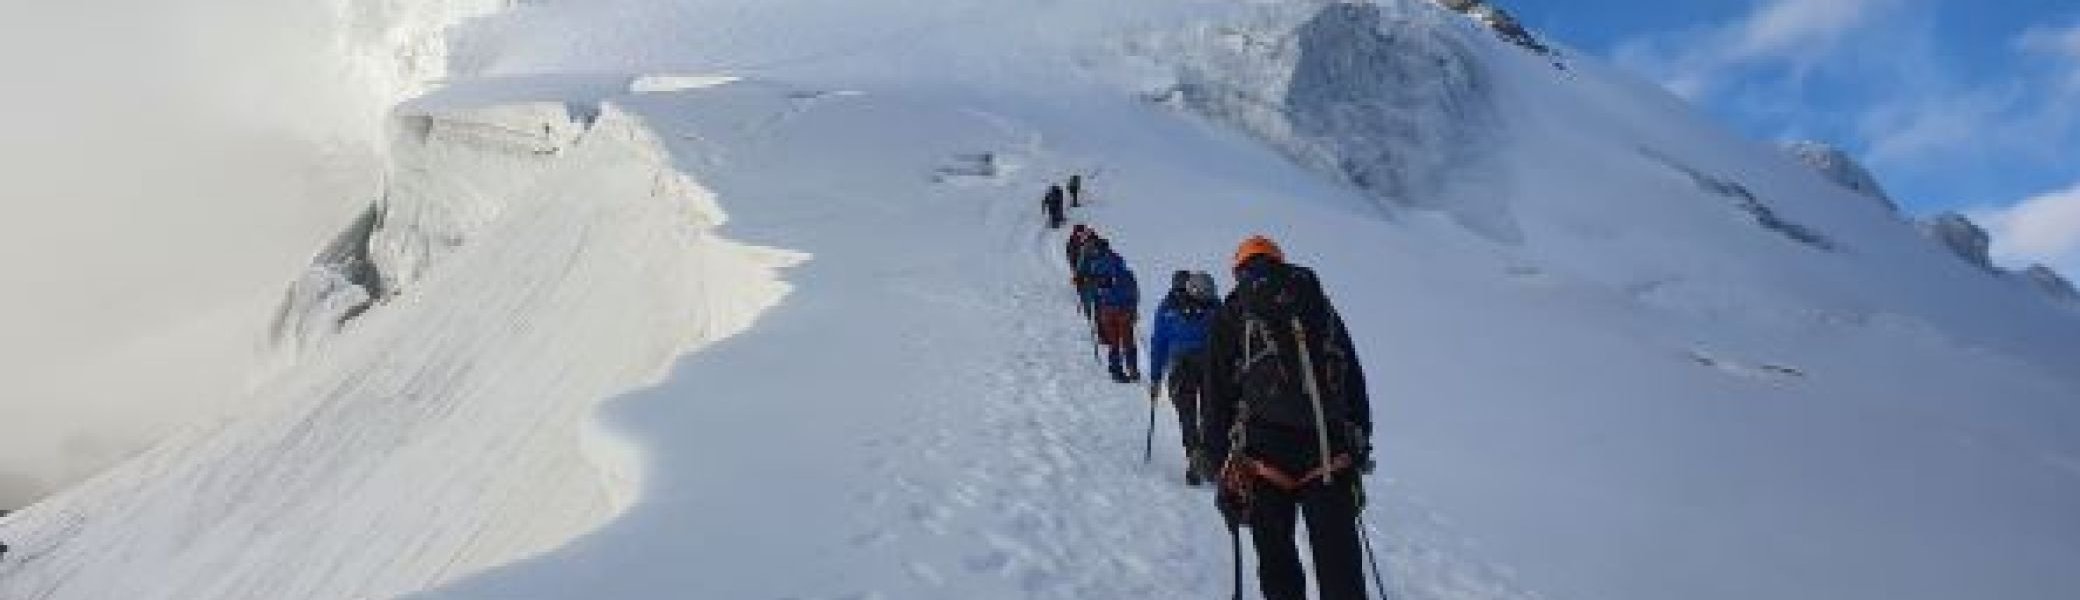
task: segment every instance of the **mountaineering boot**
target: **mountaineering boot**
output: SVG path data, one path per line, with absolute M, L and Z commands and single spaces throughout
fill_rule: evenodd
M 1201 477 L 1198 469 L 1193 466 L 1188 465 L 1185 472 L 1186 482 L 1188 486 L 1193 487 L 1201 486 L 1204 482 Z

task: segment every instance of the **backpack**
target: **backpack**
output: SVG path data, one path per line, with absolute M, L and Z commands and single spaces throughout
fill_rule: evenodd
M 1210 305 L 1217 303 L 1219 299 L 1217 287 L 1211 275 L 1202 271 L 1189 272 L 1182 287 L 1186 296 Z
M 1317 281 L 1308 269 L 1280 264 L 1265 275 L 1239 284 L 1227 304 L 1242 326 L 1236 362 L 1229 370 L 1245 406 L 1242 419 L 1307 433 L 1311 439 L 1319 434 L 1342 443 L 1349 444 L 1347 426 L 1355 414 L 1346 380 L 1353 357 L 1347 353 L 1348 344 Z M 1314 403 L 1321 402 L 1318 421 Z
M 1065 256 L 1072 271 L 1079 269 L 1083 258 L 1097 237 L 1095 233 L 1082 224 L 1078 224 L 1069 237 L 1065 246 Z
M 1134 275 L 1122 256 L 1115 252 L 1103 238 L 1098 238 L 1086 255 L 1081 272 L 1084 284 L 1094 300 L 1104 307 L 1131 307 L 1138 303 L 1138 292 Z
M 1191 316 L 1197 317 L 1201 312 L 1208 312 L 1219 305 L 1220 300 L 1212 277 L 1204 272 L 1178 270 L 1173 273 L 1171 287 L 1168 294 L 1169 303 L 1179 308 Z

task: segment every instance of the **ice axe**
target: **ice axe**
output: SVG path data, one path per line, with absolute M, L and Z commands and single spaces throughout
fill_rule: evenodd
M 1154 465 L 1156 461 L 1156 390 L 1163 390 L 1163 383 L 1159 381 L 1148 381 L 1148 435 L 1142 435 L 1142 465 Z
M 1228 530 L 1230 535 L 1233 572 L 1233 600 L 1243 600 L 1242 588 L 1243 584 L 1243 567 L 1241 555 L 1240 526 L 1236 523 L 1228 523 Z
M 1362 509 L 1359 510 L 1358 527 L 1362 544 L 1364 548 L 1367 560 L 1371 567 L 1373 578 L 1373 582 L 1382 600 L 1389 600 L 1383 576 L 1367 532 L 1369 528 L 1363 517 Z
M 1159 384 L 1151 382 L 1149 394 L 1149 418 L 1145 437 L 1144 464 L 1152 464 L 1153 433 L 1155 425 L 1158 397 Z

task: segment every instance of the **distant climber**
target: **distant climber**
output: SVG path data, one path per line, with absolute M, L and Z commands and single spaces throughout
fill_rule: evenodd
M 1217 503 L 1231 527 L 1248 526 L 1258 558 L 1260 591 L 1267 600 L 1305 600 L 1307 583 L 1294 539 L 1297 516 L 1305 516 L 1320 598 L 1327 600 L 1366 598 L 1358 516 L 1364 502 L 1359 472 L 1369 471 L 1371 424 L 1366 384 L 1356 352 L 1344 325 L 1312 271 L 1286 262 L 1281 250 L 1269 239 L 1258 235 L 1242 242 L 1233 259 L 1236 286 L 1216 313 L 1208 332 L 1204 438 L 1212 456 L 1223 456 Z
M 1063 223 L 1068 221 L 1068 215 L 1063 213 L 1062 204 L 1062 186 L 1054 185 L 1047 187 L 1047 195 L 1040 198 L 1040 208 L 1047 212 L 1047 229 L 1061 229 Z
M 1178 271 L 1173 274 L 1171 289 L 1157 307 L 1150 343 L 1150 398 L 1166 384 L 1170 400 L 1176 412 L 1187 462 L 1186 479 L 1188 485 L 1196 486 L 1211 475 L 1201 437 L 1200 417 L 1206 358 L 1205 339 L 1209 323 L 1220 302 L 1212 277 L 1204 272 Z
M 1084 224 L 1075 225 L 1066 243 L 1065 252 L 1068 267 L 1071 271 L 1072 288 L 1077 292 L 1080 312 L 1087 319 L 1091 318 L 1091 309 L 1080 269 L 1084 259 L 1100 238 L 1096 231 Z
M 1072 174 L 1067 183 L 1067 189 L 1070 206 L 1075 207 L 1081 207 L 1083 183 L 1083 178 L 1081 174 Z
M 1089 247 L 1089 243 L 1097 237 L 1096 231 L 1085 224 L 1079 223 L 1074 225 L 1065 245 L 1065 257 L 1070 268 L 1074 268 L 1080 264 L 1080 260 L 1085 250 Z
M 1116 382 L 1129 383 L 1140 379 L 1134 330 L 1139 298 L 1138 284 L 1132 271 L 1104 237 L 1095 238 L 1078 267 L 1085 303 L 1095 309 L 1099 340 L 1106 348 L 1108 370 Z

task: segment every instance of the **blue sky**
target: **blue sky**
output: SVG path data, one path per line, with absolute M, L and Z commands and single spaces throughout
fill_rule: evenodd
M 1758 139 L 1815 139 L 1840 145 L 1859 157 L 1908 211 L 1919 215 L 1954 209 L 1971 214 L 1995 232 L 1997 254 L 2010 263 L 2041 261 L 2080 275 L 2080 102 L 2080 0 L 1498 0 L 1528 25 L 1568 46 L 1604 57 L 1657 81 Z

